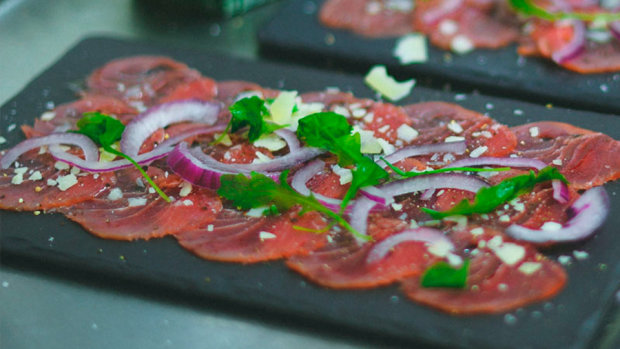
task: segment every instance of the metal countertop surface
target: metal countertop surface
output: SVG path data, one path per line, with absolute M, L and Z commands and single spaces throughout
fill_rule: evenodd
M 143 295 L 119 286 L 95 282 L 85 283 L 42 268 L 2 263 L 0 267 L 0 348 L 153 348 L 293 348 L 387 348 L 385 343 L 369 342 L 346 335 L 330 334 L 301 326 L 289 326 L 285 322 L 261 321 L 260 315 L 250 317 L 207 306 L 196 307 L 173 299 Z M 85 36 L 99 35 L 150 40 L 158 43 L 216 51 L 240 57 L 258 58 L 258 49 L 255 33 L 280 7 L 280 3 L 263 6 L 244 15 L 227 20 L 194 17 L 190 18 L 170 17 L 135 0 L 61 0 L 47 1 L 25 0 L 0 0 L 0 105 L 19 92 L 29 81 L 61 57 L 63 53 Z M 620 318 L 617 311 L 611 314 L 598 347 L 602 349 L 620 348 Z

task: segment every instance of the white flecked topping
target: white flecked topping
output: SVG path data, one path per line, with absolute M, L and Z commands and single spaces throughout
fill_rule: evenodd
M 186 206 L 191 206 L 195 203 L 193 201 L 189 199 L 186 199 L 182 201 L 183 205 Z
M 44 112 L 40 117 L 41 120 L 44 121 L 49 121 L 55 118 L 56 114 L 57 113 L 50 111 L 46 111 L 48 112 Z
M 121 189 L 119 188 L 113 188 L 109 193 L 107 197 L 108 200 L 114 201 L 122 198 L 123 197 L 123 193 Z
M 261 231 L 260 233 L 259 231 L 259 237 L 261 241 L 264 241 L 270 239 L 275 239 L 277 236 L 274 234 L 270 232 L 265 231 Z
M 484 233 L 484 229 L 482 227 L 478 227 L 470 230 L 470 233 L 475 236 L 480 235 L 482 235 Z
M 465 54 L 471 52 L 474 48 L 474 46 L 472 42 L 467 36 L 463 35 L 457 35 L 451 40 L 450 45 L 450 47 L 453 52 L 460 54 Z
M 452 245 L 446 241 L 442 240 L 439 240 L 429 245 L 427 249 L 429 253 L 442 258 L 447 256 L 450 251 L 452 250 Z
M 351 112 L 345 107 L 341 105 L 337 105 L 332 108 L 332 110 L 333 112 L 340 115 L 347 117 L 347 118 L 351 116 Z M 366 114 L 364 110 L 360 110 L 362 111 L 362 115 L 358 117 L 361 117 Z
M 147 199 L 145 198 L 129 198 L 128 201 L 128 206 L 131 207 L 142 206 L 146 205 L 147 201 Z
M 456 34 L 459 28 L 457 22 L 453 21 L 455 20 L 446 19 L 439 23 L 439 30 L 441 34 L 448 36 Z
M 23 173 L 18 173 L 12 177 L 11 182 L 11 183 L 15 185 L 19 185 L 23 183 Z
M 263 163 L 271 161 L 271 158 L 261 152 L 257 151 L 255 153 L 256 157 L 253 161 L 252 163 L 256 164 Z
M 524 262 L 519 266 L 518 270 L 522 273 L 526 275 L 530 275 L 534 273 L 539 270 L 542 266 L 542 264 L 538 262 Z
M 58 188 L 62 191 L 64 191 L 68 189 L 74 185 L 78 183 L 77 177 L 73 174 L 72 173 L 65 176 L 59 176 L 57 180 L 58 184 Z
M 209 224 L 208 226 L 207 224 L 207 231 L 210 232 L 214 231 L 214 226 L 213 224 Z
M 342 186 L 343 185 L 351 182 L 353 178 L 352 171 L 349 169 L 340 167 L 338 164 L 332 166 L 332 171 L 339 176 L 339 182 Z
M 54 167 L 58 170 L 68 170 L 70 169 L 70 165 L 64 162 L 60 161 L 56 161 L 54 165 Z
M 470 157 L 475 158 L 476 158 L 484 154 L 488 149 L 488 147 L 486 146 L 480 146 L 475 149 L 470 153 Z
M 424 35 L 417 33 L 413 33 L 401 37 L 397 42 L 392 55 L 397 58 L 401 64 L 405 64 L 420 63 L 428 61 L 428 46 L 426 37 Z
M 261 207 L 252 208 L 246 212 L 246 216 L 253 217 L 261 217 L 263 216 L 263 212 L 269 208 L 265 206 L 261 206 Z
M 181 185 L 181 189 L 179 192 L 179 196 L 181 197 L 185 197 L 190 194 L 193 188 L 191 183 L 184 181 Z
M 3 144 L 7 142 L 6 138 L 2 136 L 0 136 L 0 144 Z
M 525 247 L 512 243 L 504 243 L 499 246 L 493 249 L 497 257 L 501 259 L 505 263 L 509 265 L 514 265 L 522 260 L 525 256 Z
M 381 147 L 385 155 L 389 155 L 395 152 L 395 147 L 386 140 L 382 138 L 377 138 L 377 141 Z
M 406 124 L 402 124 L 397 130 L 397 134 L 398 138 L 403 140 L 406 142 L 410 142 L 414 140 L 419 134 L 417 130 L 413 128 Z
M 451 131 L 457 134 L 459 134 L 463 132 L 463 129 L 461 125 L 456 122 L 457 121 L 452 120 L 447 126 Z
M 48 179 L 46 183 L 49 186 L 55 186 L 59 183 L 56 180 L 52 179 Z
M 261 135 L 253 144 L 256 146 L 265 148 L 271 151 L 277 151 L 282 149 L 286 147 L 286 142 L 276 134 L 272 133 L 267 135 Z
M 459 136 L 449 136 L 445 138 L 444 142 L 448 143 L 453 142 L 457 142 L 464 141 L 465 139 L 465 137 Z
M 549 222 L 545 222 L 541 227 L 541 230 L 551 232 L 560 230 L 563 227 L 561 223 L 550 221 Z
M 572 259 L 570 256 L 566 255 L 562 255 L 558 257 L 558 262 L 563 265 L 567 265 L 571 263 Z
M 562 160 L 558 158 L 559 159 L 556 159 L 552 160 L 552 164 L 559 166 L 560 166 L 564 163 L 563 162 Z
M 35 171 L 30 175 L 28 179 L 33 181 L 42 180 L 43 178 L 41 173 L 38 169 L 37 171 Z
M 588 258 L 589 257 L 589 253 L 585 251 L 582 251 L 577 250 L 573 251 L 573 256 L 578 260 L 583 260 Z
M 534 137 L 538 137 L 539 133 L 539 128 L 537 127 L 533 127 L 529 128 L 529 130 L 530 136 L 534 138 Z

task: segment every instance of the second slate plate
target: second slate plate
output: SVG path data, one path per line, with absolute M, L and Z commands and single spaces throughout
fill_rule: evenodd
M 581 109 L 620 114 L 620 73 L 583 75 L 565 70 L 548 61 L 537 58 L 525 58 L 518 56 L 514 45 L 497 50 L 477 50 L 461 56 L 429 46 L 429 60 L 424 64 L 402 65 L 391 55 L 397 39 L 382 39 L 366 38 L 347 31 L 324 27 L 318 20 L 318 11 L 324 0 L 291 0 L 259 33 L 260 52 L 267 57 L 282 60 L 294 60 L 310 65 L 343 69 L 351 72 L 366 73 L 369 67 L 376 64 L 388 65 L 388 71 L 401 79 L 428 77 L 436 87 L 448 83 L 467 89 L 478 89 L 484 93 L 526 100 L 544 104 L 551 103 Z

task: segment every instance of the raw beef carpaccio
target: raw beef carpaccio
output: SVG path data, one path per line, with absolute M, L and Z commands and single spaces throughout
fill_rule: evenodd
M 604 220 L 604 216 L 584 220 L 584 211 L 593 217 L 609 208 L 602 184 L 620 178 L 619 142 L 603 134 L 556 122 L 542 122 L 510 127 L 471 110 L 446 102 L 426 102 L 400 106 L 354 96 L 334 89 L 298 94 L 289 110 L 286 126 L 250 143 L 246 127 L 233 132 L 228 127 L 232 105 L 248 100 L 261 101 L 264 120 L 275 120 L 277 104 L 285 93 L 249 82 L 213 80 L 186 66 L 165 57 L 138 56 L 115 60 L 93 72 L 79 100 L 61 105 L 22 129 L 27 139 L 15 148 L 2 150 L 0 185 L 0 207 L 7 210 L 62 213 L 99 238 L 123 240 L 150 239 L 173 235 L 186 250 L 208 260 L 243 263 L 283 259 L 288 267 L 320 285 L 334 289 L 373 288 L 398 282 L 409 299 L 450 313 L 465 314 L 504 312 L 555 296 L 565 285 L 568 277 L 562 265 L 544 255 L 546 246 L 587 238 Z M 294 135 L 296 126 L 319 112 L 349 122 L 367 159 L 390 158 L 395 168 L 386 167 L 387 175 L 371 188 L 362 187 L 346 208 L 333 207 L 348 193 L 356 163 L 340 166 L 337 154 L 310 147 Z M 307 198 L 311 195 L 332 210 L 330 214 L 293 204 L 287 211 L 244 209 L 219 193 L 220 175 L 205 185 L 201 176 L 188 175 L 171 157 L 188 151 L 195 156 L 193 166 L 212 176 L 208 163 L 224 172 L 249 174 L 251 170 L 266 173 L 265 179 Z M 171 201 L 167 202 L 134 166 L 120 164 L 121 157 L 102 151 L 94 161 L 87 161 L 87 151 L 71 144 L 44 144 L 21 151 L 15 159 L 7 160 L 23 143 L 75 133 L 82 115 L 88 112 L 104 113 L 126 125 L 124 133 L 142 133 L 134 126 L 149 130 L 132 149 L 131 140 L 121 138 L 119 149 L 139 158 L 145 154 L 160 154 L 140 163 L 145 172 Z M 488 211 L 434 218 L 424 208 L 443 212 L 466 200 L 474 201 L 477 189 L 499 185 L 517 176 L 544 170 L 548 165 L 559 170 L 569 182 L 545 180 L 519 192 L 519 196 Z M 455 270 L 467 264 L 465 284 L 458 287 L 424 285 L 421 281 L 429 270 L 442 262 Z M 452 165 L 475 166 L 479 165 L 508 167 L 507 171 L 437 173 L 402 179 L 395 169 L 409 173 L 445 169 Z M 304 153 L 306 158 L 277 168 L 270 164 Z M 407 182 L 428 183 L 425 189 L 402 190 Z M 391 199 L 372 201 L 389 190 L 394 190 Z M 209 110 L 209 118 L 200 119 L 195 110 Z M 290 188 L 279 175 L 287 169 Z M 109 162 L 119 163 L 118 168 L 104 170 Z M 168 109 L 188 114 L 182 119 Z M 343 223 L 347 221 L 357 230 L 357 235 Z M 393 157 L 406 148 L 409 155 Z M 335 214 L 344 221 L 333 220 Z

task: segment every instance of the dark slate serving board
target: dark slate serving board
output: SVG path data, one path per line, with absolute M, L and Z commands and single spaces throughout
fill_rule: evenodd
M 463 89 L 478 89 L 484 93 L 517 98 L 543 104 L 552 103 L 574 108 L 620 114 L 620 73 L 584 75 L 564 70 L 547 61 L 537 58 L 520 58 L 516 53 L 516 46 L 512 46 L 497 50 L 480 50 L 464 55 L 449 54 L 450 60 L 445 59 L 448 52 L 429 46 L 429 61 L 423 64 L 402 65 L 391 55 L 396 43 L 396 38 L 384 39 L 366 38 L 344 30 L 326 28 L 319 23 L 317 13 L 324 0 L 291 0 L 259 33 L 261 52 L 264 56 L 281 60 L 294 60 L 310 65 L 343 69 L 350 72 L 366 73 L 373 64 L 385 64 L 390 73 L 401 79 L 418 78 L 430 78 L 430 85 L 439 86 L 448 83 Z
M 335 291 L 315 286 L 289 270 L 280 261 L 250 265 L 228 264 L 201 260 L 179 247 L 173 238 L 131 242 L 104 240 L 94 237 L 60 215 L 23 213 L 1 211 L 0 216 L 1 250 L 4 263 L 22 264 L 33 261 L 97 280 L 102 279 L 161 291 L 181 301 L 189 298 L 228 304 L 266 316 L 270 314 L 282 323 L 300 324 L 333 333 L 342 332 L 368 336 L 380 335 L 389 342 L 456 348 L 582 348 L 590 346 L 604 315 L 610 308 L 620 277 L 620 239 L 614 228 L 620 226 L 620 215 L 612 215 L 596 237 L 586 242 L 551 251 L 552 259 L 561 254 L 571 254 L 574 249 L 587 251 L 591 257 L 568 266 L 570 281 L 560 295 L 554 299 L 505 314 L 464 317 L 450 316 L 407 301 L 395 286 L 363 291 Z M 95 68 L 114 58 L 139 54 L 164 54 L 184 62 L 217 79 L 241 79 L 253 81 L 269 87 L 309 91 L 334 86 L 353 91 L 359 96 L 370 97 L 375 95 L 365 87 L 361 78 L 271 63 L 247 61 L 190 50 L 162 47 L 156 44 L 122 41 L 104 38 L 90 38 L 81 42 L 0 109 L 0 134 L 8 139 L 7 147 L 23 139 L 18 128 L 9 132 L 10 125 L 28 123 L 45 111 L 51 101 L 57 105 L 74 99 L 73 87 Z M 510 100 L 471 95 L 456 97 L 466 107 L 487 113 L 503 122 L 513 125 L 541 119 L 560 120 L 607 133 L 620 140 L 620 118 L 601 114 L 543 107 Z M 454 101 L 453 94 L 416 87 L 404 103 L 427 100 Z M 612 213 L 620 209 L 620 182 L 606 185 L 612 201 Z M 523 112 L 515 116 L 515 110 Z

